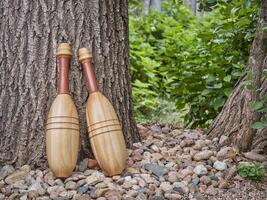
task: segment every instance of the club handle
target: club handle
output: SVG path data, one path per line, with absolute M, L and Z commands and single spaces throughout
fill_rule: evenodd
M 61 43 L 57 49 L 57 54 L 56 52 L 57 57 L 58 67 L 58 94 L 69 94 L 69 78 L 68 80 L 69 67 L 71 60 L 71 58 L 72 54 L 70 45 L 67 43 Z
M 79 60 L 81 63 L 83 67 L 83 71 L 86 81 L 89 91 L 89 93 L 93 93 L 99 91 L 98 88 L 94 73 L 93 71 L 92 64 L 91 59 L 92 61 L 92 55 L 90 51 L 86 48 L 83 48 L 79 49 Z

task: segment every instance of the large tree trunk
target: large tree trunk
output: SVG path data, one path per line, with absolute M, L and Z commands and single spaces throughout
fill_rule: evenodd
M 218 137 L 222 135 L 226 135 L 230 137 L 231 143 L 237 145 L 242 152 L 250 149 L 258 149 L 267 152 L 267 129 L 256 130 L 251 128 L 252 123 L 260 119 L 260 114 L 252 110 L 251 104 L 262 97 L 267 91 L 267 82 L 266 77 L 262 77 L 263 71 L 267 69 L 267 32 L 263 30 L 263 27 L 267 27 L 267 0 L 262 0 L 261 3 L 260 16 L 257 27 L 255 38 L 252 45 L 248 62 L 246 69 L 247 74 L 245 75 L 240 78 L 232 94 L 229 98 L 221 112 L 215 120 L 208 133 L 212 137 Z M 247 75 L 252 73 L 252 84 L 257 90 L 249 90 L 243 85 L 244 81 L 248 81 L 249 79 Z
M 128 2 L 116 0 L 94 0 L 90 1 L 84 0 L 39 1 L 21 0 L 1 0 L 0 5 L 0 119 L 0 164 L 14 164 L 18 166 L 26 163 L 37 166 L 42 166 L 46 164 L 45 153 L 45 123 L 49 108 L 56 95 L 57 72 L 55 52 L 58 44 L 64 40 L 72 44 L 74 54 L 70 71 L 70 91 L 78 109 L 81 126 L 81 146 L 80 157 L 91 156 L 85 118 L 85 105 L 88 95 L 84 80 L 82 78 L 82 71 L 77 58 L 77 50 L 81 47 L 92 47 L 94 67 L 100 90 L 111 100 L 122 124 L 128 146 L 139 139 L 139 137 L 133 115 L 132 105 L 128 56 Z

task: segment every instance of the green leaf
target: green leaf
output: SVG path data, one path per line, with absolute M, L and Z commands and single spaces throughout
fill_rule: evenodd
M 263 102 L 259 101 L 257 101 L 253 103 L 252 106 L 252 110 L 255 111 L 259 110 L 259 109 L 263 108 L 264 105 Z
M 254 122 L 251 126 L 251 128 L 256 129 L 260 129 L 265 128 L 264 124 L 261 122 Z
M 221 107 L 224 105 L 225 99 L 221 97 L 219 98 L 218 98 L 213 102 L 213 106 L 215 110 L 219 110 L 217 109 Z
M 231 80 L 231 75 L 226 75 L 228 76 L 225 76 L 223 80 L 226 82 L 230 82 Z

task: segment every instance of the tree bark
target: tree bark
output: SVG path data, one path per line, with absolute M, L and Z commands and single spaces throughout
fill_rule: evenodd
M 267 0 L 262 0 L 261 2 L 260 15 L 257 26 L 256 34 L 252 45 L 248 62 L 246 68 L 246 74 L 239 79 L 232 94 L 227 101 L 221 112 L 217 117 L 207 133 L 212 137 L 219 137 L 222 135 L 226 135 L 230 137 L 230 142 L 239 147 L 241 151 L 246 151 L 252 149 L 256 149 L 267 152 L 267 129 L 256 130 L 251 128 L 252 123 L 260 119 L 260 113 L 252 110 L 252 103 L 260 99 L 267 91 L 267 84 L 266 77 L 262 77 L 263 71 L 267 69 L 267 32 L 263 31 L 263 27 L 267 27 Z M 249 90 L 244 87 L 244 81 L 250 81 L 257 90 Z M 252 79 L 250 80 L 248 74 L 252 73 Z
M 76 104 L 79 114 L 81 126 L 81 145 L 80 158 L 91 156 L 85 118 L 85 104 L 88 97 L 88 93 L 82 75 L 82 70 L 77 58 L 77 50 L 81 47 L 92 47 L 94 68 L 99 87 L 104 94 L 112 102 L 121 122 L 128 147 L 134 142 L 140 140 L 133 114 L 130 81 L 128 51 L 128 2 L 116 0 L 95 0 L 89 1 L 83 0 L 41 1 L 19 0 L 2 0 L 0 4 L 0 115 L 0 164 L 13 164 L 20 166 L 27 163 L 33 166 L 46 166 L 45 151 L 45 124 L 48 111 L 57 93 L 56 88 L 57 82 L 56 49 L 59 43 L 65 41 L 69 42 L 73 49 L 73 57 L 70 69 L 70 92 Z

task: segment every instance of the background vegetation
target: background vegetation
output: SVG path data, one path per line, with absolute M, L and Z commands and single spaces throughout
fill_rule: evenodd
M 186 126 L 193 127 L 207 127 L 219 112 L 222 108 L 227 98 L 231 92 L 238 77 L 241 76 L 249 54 L 249 50 L 253 39 L 258 14 L 257 10 L 258 6 L 256 1 L 237 0 L 228 2 L 224 1 L 220 1 L 216 4 L 205 2 L 200 5 L 205 10 L 202 17 L 196 17 L 183 2 L 177 1 L 164 1 L 162 4 L 162 11 L 152 10 L 146 15 L 141 14 L 142 5 L 136 2 L 132 1 L 130 7 L 130 58 L 132 75 L 133 91 L 136 115 L 138 121 L 151 120 L 157 121 L 164 119 L 168 122 L 184 122 Z

